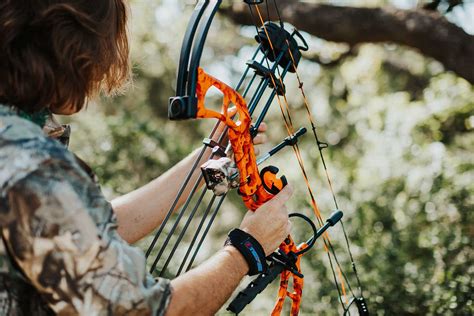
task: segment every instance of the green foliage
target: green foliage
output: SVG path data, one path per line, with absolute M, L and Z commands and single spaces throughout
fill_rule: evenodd
M 473 313 L 472 296 L 474 275 L 472 244 L 473 237 L 474 149 L 474 90 L 467 82 L 443 70 L 441 65 L 408 49 L 391 45 L 364 45 L 359 48 L 356 55 L 345 60 L 337 67 L 325 68 L 310 62 L 302 62 L 300 68 L 321 138 L 330 145 L 325 154 L 341 209 L 345 212 L 345 223 L 371 312 L 378 315 L 469 315 Z M 167 97 L 173 95 L 172 88 L 180 44 L 187 18 L 186 13 L 167 29 L 154 14 L 154 9 L 135 1 L 132 29 L 135 70 L 136 76 L 133 86 L 125 96 L 107 100 L 102 99 L 73 120 L 73 149 L 93 166 L 110 197 L 127 192 L 158 176 L 197 146 L 211 125 L 203 122 L 169 122 L 166 118 Z M 317 250 L 305 256 L 303 264 L 306 280 L 302 315 L 331 315 L 341 313 L 327 258 L 322 245 L 317 243 Z M 211 33 L 204 61 L 217 73 L 235 82 L 249 54 L 250 32 L 245 27 L 241 33 L 249 35 L 243 38 L 226 21 L 218 20 L 220 34 Z M 312 185 L 324 217 L 334 208 L 314 142 L 308 134 L 301 146 Z M 270 162 L 280 167 L 297 190 L 289 208 L 301 210 L 310 210 L 303 181 L 292 152 L 287 150 Z M 238 196 L 231 196 L 231 203 L 219 216 L 211 240 L 210 253 L 221 245 L 225 234 L 229 228 L 238 224 L 243 211 Z M 308 126 L 302 101 L 297 92 L 294 78 L 289 77 L 287 86 L 296 126 Z M 336 252 L 353 287 L 357 292 L 340 227 L 331 232 Z M 259 314 L 271 309 L 276 288 L 276 283 L 242 314 Z M 285 134 L 277 106 L 269 113 L 270 144 L 278 143 Z M 314 39 L 311 49 L 330 54 L 335 49 L 333 44 Z M 220 39 L 224 38 L 227 45 L 220 45 Z
M 365 255 L 358 256 L 362 269 L 362 283 L 366 285 L 372 309 L 385 314 L 470 314 L 472 303 L 469 293 L 472 289 L 472 251 L 471 247 L 473 216 L 473 149 L 472 120 L 474 113 L 472 88 L 464 81 L 449 74 L 434 74 L 427 71 L 435 62 L 427 60 L 417 60 L 418 65 L 410 65 L 412 58 L 404 60 L 402 56 L 415 54 L 398 47 L 399 63 L 404 63 L 407 70 L 422 67 L 423 78 L 416 80 L 427 82 L 418 98 L 401 84 L 400 72 L 383 66 L 392 53 L 381 48 L 366 45 L 355 59 L 342 66 L 342 74 L 348 82 L 348 101 L 342 109 L 341 118 L 322 128 L 330 134 L 335 125 L 349 124 L 344 129 L 352 131 L 346 134 L 349 139 L 339 143 L 330 159 L 340 167 L 349 166 L 345 173 L 349 175 L 341 193 L 357 211 L 346 226 L 354 230 L 352 242 L 366 251 Z M 364 58 L 370 58 L 371 64 L 366 65 L 366 73 L 358 73 L 358 63 L 363 63 Z M 361 83 L 369 71 L 374 81 Z

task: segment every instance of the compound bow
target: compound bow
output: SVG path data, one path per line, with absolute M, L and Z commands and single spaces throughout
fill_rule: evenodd
M 322 151 L 327 145 L 319 140 L 310 109 L 297 68 L 302 55 L 300 51 L 305 51 L 309 48 L 302 35 L 296 30 L 290 33 L 284 27 L 275 0 L 273 2 L 279 18 L 278 23 L 265 21 L 259 7 L 264 1 L 268 12 L 268 0 L 243 0 L 248 6 L 253 19 L 258 16 L 258 24 L 254 22 L 257 32 L 255 38 L 259 44 L 235 89 L 206 73 L 200 66 L 200 62 L 206 38 L 214 17 L 222 0 L 200 0 L 196 6 L 186 30 L 180 56 L 175 97 L 170 98 L 168 113 L 169 119 L 176 120 L 203 118 L 213 118 L 218 120 L 208 139 L 204 139 L 204 145 L 179 191 L 162 224 L 158 229 L 145 256 L 150 256 L 186 189 L 191 185 L 190 192 L 176 217 L 151 265 L 151 272 L 155 272 L 172 237 L 204 178 L 206 184 L 190 213 L 168 256 L 160 267 L 159 275 L 163 276 L 207 192 L 212 189 L 213 194 L 205 210 L 175 276 L 191 268 L 229 189 L 236 187 L 247 208 L 253 211 L 277 194 L 286 184 L 286 177 L 277 178 L 278 168 L 269 165 L 260 171 L 257 166 L 288 145 L 293 148 L 307 186 L 313 210 L 319 224 L 319 230 L 306 215 L 294 213 L 289 216 L 302 218 L 312 227 L 313 237 L 297 246 L 289 235 L 276 252 L 267 258 L 270 263 L 269 268 L 261 274 L 231 302 L 227 309 L 237 314 L 274 280 L 280 275 L 280 290 L 272 315 L 280 315 L 286 296 L 292 300 L 291 315 L 297 315 L 300 307 L 303 284 L 303 277 L 300 266 L 301 256 L 313 246 L 317 238 L 322 236 L 344 315 L 348 314 L 350 306 L 354 303 L 360 315 L 368 315 L 368 309 L 362 293 L 360 282 L 342 220 L 342 213 L 339 209 Z M 298 145 L 298 138 L 307 132 L 304 127 L 295 132 L 283 81 L 288 73 L 294 73 L 301 91 L 313 134 L 325 171 L 336 209 L 329 219 L 324 223 L 314 196 Z M 288 137 L 258 160 L 255 155 L 252 140 L 275 98 L 279 104 Z M 326 230 L 340 221 L 355 276 L 358 283 L 359 295 L 354 294 L 346 275 L 342 270 Z M 222 109 L 218 112 L 206 107 L 205 98 L 210 87 L 217 88 L 223 95 Z M 267 88 L 272 89 L 252 126 L 252 117 Z M 198 166 L 206 154 L 208 146 L 213 149 L 204 165 Z M 191 184 L 192 175 L 200 168 L 202 172 L 195 182 Z M 293 292 L 288 291 L 289 278 L 293 278 Z M 216 135 L 220 125 L 224 125 L 222 136 Z M 248 103 L 245 99 L 251 90 L 255 90 Z M 347 298 L 346 284 L 352 297 L 349 302 Z M 235 106 L 236 112 L 228 110 L 230 105 Z

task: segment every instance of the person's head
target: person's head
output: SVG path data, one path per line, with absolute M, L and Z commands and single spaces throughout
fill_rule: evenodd
M 127 7 L 124 0 L 1 0 L 0 5 L 0 103 L 13 105 L 27 112 L 35 112 L 48 107 L 55 113 L 71 114 L 80 110 L 89 98 L 102 91 L 110 93 L 119 88 L 129 77 L 129 51 L 126 31 Z

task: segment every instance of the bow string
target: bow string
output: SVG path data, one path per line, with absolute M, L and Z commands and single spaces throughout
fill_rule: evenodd
M 362 287 L 345 228 L 342 219 L 340 221 L 346 244 L 346 248 L 349 254 L 353 271 L 357 281 L 359 292 L 359 297 L 354 293 L 347 277 L 342 268 L 328 234 L 323 235 L 324 247 L 327 254 L 336 287 L 339 294 L 339 298 L 344 314 L 348 313 L 350 304 L 355 301 L 360 314 L 368 315 L 368 309 L 362 294 Z M 328 184 L 336 210 L 339 210 L 337 198 L 333 188 L 332 181 L 324 158 L 323 149 L 327 148 L 327 144 L 320 141 L 317 132 L 316 126 L 308 99 L 305 92 L 303 82 L 298 72 L 297 65 L 293 52 L 288 47 L 287 51 L 292 62 L 291 65 L 296 76 L 298 87 L 303 98 L 304 104 L 311 127 L 316 145 L 318 149 Z M 305 169 L 301 154 L 297 143 L 293 148 L 305 182 L 311 201 L 311 205 L 319 224 L 322 226 L 324 222 L 313 192 L 308 175 Z M 258 33 L 258 27 L 253 8 L 257 14 L 258 20 L 268 39 L 273 56 L 276 56 L 275 47 L 269 35 L 268 27 L 271 23 L 265 22 L 258 5 L 264 1 L 244 1 L 248 4 L 250 12 L 254 24 Z M 291 115 L 289 103 L 286 95 L 282 95 L 282 100 L 277 96 L 278 103 L 281 110 L 284 123 L 289 135 L 294 131 Z M 273 4 L 278 17 L 280 27 L 283 28 L 283 22 L 277 5 L 275 0 L 273 0 Z M 353 297 L 350 303 L 347 297 L 346 284 Z M 267 12 L 267 16 L 270 17 L 268 1 L 265 1 L 265 5 Z M 288 37 L 284 40 L 290 48 Z M 302 38 L 299 32 L 295 30 L 295 34 Z M 309 48 L 304 46 L 303 51 Z M 277 72 L 281 71 L 277 68 Z M 331 252 L 333 259 L 331 257 L 330 252 Z M 334 258 L 335 264 L 333 263 Z

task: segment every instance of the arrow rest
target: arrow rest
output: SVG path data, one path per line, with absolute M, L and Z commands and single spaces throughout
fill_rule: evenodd
M 236 189 L 239 185 L 239 175 L 235 165 L 227 156 L 225 152 L 225 148 L 221 146 L 216 142 L 206 137 L 203 142 L 207 147 L 212 148 L 213 155 L 221 158 L 215 160 L 211 159 L 201 166 L 201 170 L 208 189 L 212 190 L 216 196 L 221 196 L 227 193 L 231 189 Z M 276 195 L 287 183 L 286 177 L 277 178 L 278 168 L 274 166 L 267 166 L 260 171 L 260 177 L 262 180 L 262 184 L 266 192 L 271 195 Z M 288 146 L 295 146 L 298 142 L 299 137 L 305 134 L 307 130 L 303 127 L 298 130 L 295 134 L 287 137 L 279 144 L 274 147 L 267 153 L 257 159 L 256 163 L 259 165 L 284 148 Z M 249 130 L 257 129 L 253 127 Z

